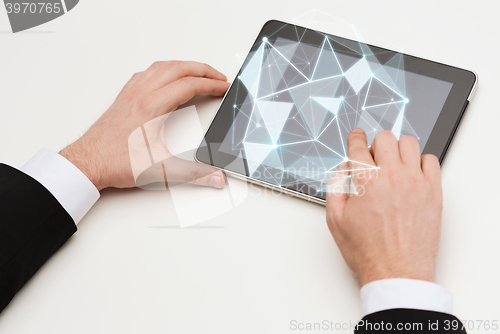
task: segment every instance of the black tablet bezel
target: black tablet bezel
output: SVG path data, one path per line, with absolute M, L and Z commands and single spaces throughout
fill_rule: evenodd
M 477 77 L 474 72 L 413 56 L 402 54 L 406 71 L 453 83 L 451 90 L 440 113 L 422 153 L 436 155 L 441 163 L 442 162 L 470 99 L 471 94 L 477 82 Z M 246 95 L 236 91 L 234 83 L 227 92 L 204 137 L 202 144 L 197 150 L 195 156 L 196 160 L 240 175 L 260 183 L 266 183 L 251 178 L 246 167 L 235 170 L 225 169 L 230 164 L 237 166 L 247 166 L 244 157 L 237 157 L 219 151 L 219 147 L 230 128 L 236 115 L 231 101 L 235 101 L 237 96 Z M 321 47 L 325 34 L 334 41 L 340 41 L 334 47 L 336 51 L 354 56 L 361 57 L 362 52 L 356 52 L 352 50 L 360 50 L 360 42 L 336 36 L 275 20 L 271 20 L 265 23 L 248 54 L 257 51 L 265 36 L 272 45 L 277 38 L 282 37 L 288 39 L 294 39 L 307 37 L 307 43 Z M 384 64 L 395 56 L 398 52 L 366 44 L 381 64 Z M 299 195 L 315 198 L 320 202 L 324 202 L 323 198 L 317 195 L 310 189 L 296 189 L 268 184 L 271 186 L 291 190 Z M 248 56 L 236 77 L 240 75 L 249 60 Z M 234 164 L 234 160 L 238 160 L 239 164 Z

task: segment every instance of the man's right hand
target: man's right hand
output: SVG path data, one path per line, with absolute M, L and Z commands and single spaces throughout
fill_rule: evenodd
M 329 183 L 334 184 L 347 175 L 350 174 L 355 186 L 364 188 L 359 195 L 340 194 L 332 192 L 327 194 L 327 224 L 347 264 L 359 278 L 362 285 L 378 280 L 392 278 L 406 278 L 433 281 L 435 264 L 440 241 L 442 203 L 442 192 L 439 160 L 433 155 L 420 155 L 419 143 L 414 137 L 404 136 L 398 141 L 391 131 L 383 131 L 377 134 L 369 150 L 366 136 L 362 129 L 355 129 L 350 134 L 348 140 L 348 156 L 352 166 L 355 162 L 380 167 L 376 175 L 371 177 L 367 173 L 349 173 L 349 163 L 341 167 Z

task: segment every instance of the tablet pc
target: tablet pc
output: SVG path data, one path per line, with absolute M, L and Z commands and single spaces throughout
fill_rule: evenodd
M 359 126 L 366 132 L 369 146 L 377 132 L 390 129 L 396 136 L 411 135 L 417 138 L 423 154 L 434 154 L 442 161 L 473 93 L 478 77 L 470 71 L 282 22 L 273 20 L 264 25 L 234 81 L 222 101 L 195 155 L 197 161 L 212 165 L 238 177 L 320 203 L 325 203 L 326 183 L 334 174 L 337 166 L 347 158 L 346 139 L 350 131 Z

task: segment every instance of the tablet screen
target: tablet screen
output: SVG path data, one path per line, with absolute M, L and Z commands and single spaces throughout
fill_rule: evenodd
M 219 110 L 227 115 L 231 113 L 230 123 L 214 120 L 213 131 L 218 131 L 220 140 L 213 149 L 228 156 L 239 157 L 244 163 L 245 170 L 236 171 L 250 177 L 278 186 L 293 189 L 306 185 L 308 190 L 302 191 L 324 199 L 326 182 L 333 176 L 338 165 L 347 158 L 347 135 L 355 128 L 361 128 L 366 132 L 369 146 L 377 132 L 389 129 L 398 138 L 404 135 L 412 135 L 418 139 L 421 149 L 424 149 L 453 86 L 452 82 L 407 70 L 408 56 L 384 49 L 376 49 L 364 44 L 309 30 L 301 35 L 297 29 L 297 34 L 274 34 L 259 36 Z M 222 166 L 216 163 L 219 167 L 231 170 L 228 163 Z

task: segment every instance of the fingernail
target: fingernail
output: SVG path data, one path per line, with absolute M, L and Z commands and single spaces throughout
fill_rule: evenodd
M 354 133 L 364 133 L 364 131 L 360 128 L 356 128 L 351 131 Z
M 212 176 L 209 180 L 209 186 L 217 188 L 222 188 L 224 187 L 224 183 L 221 177 L 217 176 Z

